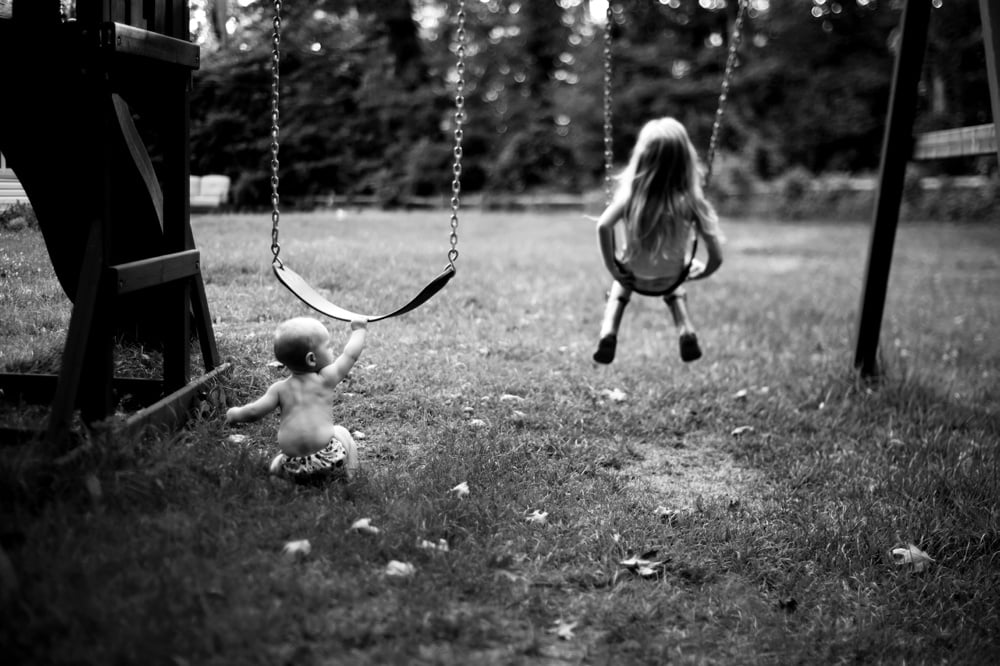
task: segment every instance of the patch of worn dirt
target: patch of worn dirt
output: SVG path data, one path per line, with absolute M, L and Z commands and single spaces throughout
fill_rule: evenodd
M 680 446 L 650 442 L 636 442 L 629 445 L 634 461 L 626 468 L 635 474 L 633 482 L 648 488 L 657 494 L 659 503 L 669 509 L 692 508 L 698 501 L 745 500 L 750 493 L 750 489 L 760 480 L 756 472 L 739 466 L 733 459 L 731 454 L 723 450 L 718 441 L 703 440 L 687 443 Z

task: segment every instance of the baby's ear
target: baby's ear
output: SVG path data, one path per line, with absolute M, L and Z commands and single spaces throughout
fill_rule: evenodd
M 315 352 L 311 351 L 306 353 L 304 360 L 307 367 L 313 367 L 317 364 Z

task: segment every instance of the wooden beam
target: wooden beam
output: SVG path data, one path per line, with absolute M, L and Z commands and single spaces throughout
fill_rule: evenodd
M 170 430 L 174 430 L 186 421 L 188 411 L 198 393 L 231 369 L 231 364 L 223 363 L 213 370 L 200 377 L 195 379 L 152 405 L 137 412 L 127 419 L 120 432 L 127 436 L 139 436 L 146 430 L 150 428 L 162 428 Z
M 907 164 L 912 150 L 912 132 L 917 100 L 917 92 L 927 40 L 931 7 L 931 0 L 906 0 L 901 21 L 902 30 L 894 70 L 887 121 L 881 156 L 880 181 L 876 197 L 865 279 L 859 311 L 855 342 L 855 367 L 864 378 L 877 375 L 877 355 L 880 331 Z
M 51 402 L 58 386 L 59 375 L 50 373 L 27 374 L 13 373 L 0 373 L 0 387 L 3 391 L 3 400 L 7 403 L 23 403 L 37 405 L 45 405 Z M 140 404 L 150 404 L 164 395 L 162 380 L 154 378 L 114 377 L 113 382 L 114 392 L 118 398 L 130 396 Z
M 200 253 L 197 249 L 179 252 L 121 264 L 109 267 L 113 281 L 119 295 L 125 294 L 183 279 L 190 278 L 198 274 L 200 269 Z
M 167 36 L 154 32 L 120 23 L 110 22 L 101 25 L 99 33 L 99 45 L 104 49 L 117 53 L 149 59 L 165 63 L 180 65 L 193 70 L 200 67 L 200 49 L 197 45 L 185 40 Z
M 95 323 L 106 313 L 100 312 L 102 264 L 105 255 L 102 220 L 93 220 L 84 252 L 84 259 L 64 347 L 63 358 L 58 385 L 50 410 L 47 439 L 58 448 L 64 447 L 68 435 L 72 414 L 77 404 L 85 367 L 92 369 L 103 361 L 105 342 L 95 329 L 101 327 Z M 87 390 L 92 397 L 90 402 L 94 404 L 104 402 L 105 395 L 110 400 L 111 389 L 110 382 L 98 374 L 92 374 L 88 379 Z
M 134 122 L 131 109 L 126 101 L 118 93 L 112 93 L 111 98 L 113 108 L 126 146 L 137 170 L 141 177 L 151 200 L 161 231 L 163 228 L 163 194 L 145 144 Z
M 980 12 L 986 64 L 990 95 L 993 122 L 995 127 L 1000 121 L 1000 5 L 994 0 L 980 0 Z M 1000 162 L 1000 148 L 994 134 L 994 147 Z
M 991 154 L 997 152 L 996 131 L 993 122 L 989 124 L 924 133 L 914 137 L 913 160 L 928 160 L 966 156 Z

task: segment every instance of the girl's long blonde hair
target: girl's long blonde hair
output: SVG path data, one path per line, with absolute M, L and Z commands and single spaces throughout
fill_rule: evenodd
M 652 254 L 663 252 L 679 234 L 686 232 L 692 222 L 707 236 L 719 236 L 718 218 L 714 209 L 704 196 L 697 154 L 684 126 L 674 118 L 664 117 L 648 121 L 641 129 L 627 166 L 618 177 L 616 198 L 625 200 L 626 260 L 637 253 Z

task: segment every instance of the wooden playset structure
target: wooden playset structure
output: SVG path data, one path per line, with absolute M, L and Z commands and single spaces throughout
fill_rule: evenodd
M 864 378 L 878 375 L 877 358 L 879 337 L 907 163 L 911 160 L 926 160 L 996 153 L 1000 160 L 1000 145 L 997 140 L 997 128 L 1000 123 L 1000 4 L 994 0 L 979 0 L 980 12 L 993 122 L 984 125 L 933 132 L 914 137 L 912 133 L 917 103 L 917 97 L 932 8 L 932 0 L 906 0 L 901 21 L 901 33 L 893 78 L 887 123 L 883 143 L 879 185 L 875 205 L 866 274 L 856 329 L 855 366 Z
M 21 427 L 0 433 L 5 441 L 43 436 L 58 447 L 67 444 L 77 408 L 84 423 L 100 423 L 114 414 L 121 398 L 128 394 L 140 408 L 117 428 L 136 432 L 149 425 L 179 426 L 197 392 L 229 366 L 220 363 L 189 217 L 189 95 L 192 72 L 199 67 L 200 48 L 189 40 L 189 12 L 186 0 L 77 0 L 75 20 L 65 20 L 58 0 L 15 0 L 9 18 L 0 18 L 0 57 L 5 64 L 5 103 L 0 106 L 0 150 L 25 190 L 35 212 L 58 281 L 73 304 L 59 375 L 9 373 L 0 375 L 4 402 L 49 404 L 48 424 L 42 431 L 26 433 Z M 114 349 L 119 337 L 162 352 L 162 378 L 116 378 Z M 197 336 L 206 373 L 191 381 L 192 341 Z

